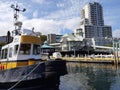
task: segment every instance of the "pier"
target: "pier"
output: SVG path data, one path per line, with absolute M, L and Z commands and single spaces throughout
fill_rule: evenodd
M 62 59 L 67 61 L 70 62 L 75 62 L 88 63 L 101 63 L 112 64 L 116 64 L 116 58 L 115 60 L 114 56 L 110 55 L 112 56 L 108 55 L 110 56 L 106 55 L 102 55 L 98 56 L 97 55 L 92 57 L 91 56 L 77 57 L 72 56 L 74 57 L 62 57 Z M 120 63 L 120 59 L 118 56 L 117 64 L 119 64 Z

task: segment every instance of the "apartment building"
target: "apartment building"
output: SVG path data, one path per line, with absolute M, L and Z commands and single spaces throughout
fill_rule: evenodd
M 80 27 L 83 31 L 83 37 L 86 38 L 99 38 L 101 40 L 100 38 L 106 38 L 104 37 L 111 38 L 112 38 L 112 30 L 111 26 L 105 25 L 104 24 L 103 11 L 103 7 L 97 2 L 92 2 L 94 3 L 89 3 L 83 7 L 83 9 L 81 11 L 81 16 Z M 104 41 L 106 41 L 105 39 Z M 103 45 L 102 43 L 101 45 Z
M 62 35 L 50 34 L 47 35 L 47 40 L 49 44 L 55 43 L 59 43 L 62 36 Z
M 49 34 L 48 33 L 47 39 L 48 43 L 52 45 L 53 46 L 58 46 L 63 51 L 68 51 L 79 50 L 83 47 L 87 45 L 91 46 L 95 46 L 95 45 L 99 46 L 103 46 L 107 45 L 112 44 L 112 27 L 104 24 L 103 11 L 103 7 L 97 2 L 92 2 L 94 3 L 89 3 L 83 7 L 83 9 L 81 11 L 81 15 L 80 28 L 75 30 L 75 32 L 71 34 L 66 34 L 62 36 L 63 35 Z M 58 43 L 60 44 L 57 44 Z

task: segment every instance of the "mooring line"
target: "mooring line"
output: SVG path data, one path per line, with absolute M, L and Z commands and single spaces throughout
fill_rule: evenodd
M 32 72 L 30 72 L 24 77 L 13 85 L 13 86 L 8 89 L 9 90 L 11 90 L 15 87 L 22 81 L 32 73 L 41 63 L 39 62 L 37 66 L 30 71 Z

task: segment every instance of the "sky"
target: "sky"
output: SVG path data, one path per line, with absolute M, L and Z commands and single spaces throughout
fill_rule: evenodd
M 12 5 L 10 4 L 18 4 L 21 10 L 25 8 L 27 10 L 24 12 L 20 12 L 19 18 L 20 19 L 18 20 L 23 22 L 23 28 L 32 29 L 34 26 L 34 30 L 37 32 L 41 32 L 43 34 L 41 35 L 54 34 L 60 34 L 73 33 L 75 30 L 76 29 L 80 27 L 80 12 L 81 10 L 87 3 L 92 2 L 98 2 L 103 6 L 103 10 L 104 20 L 105 25 L 110 25 L 112 28 L 113 37 L 120 37 L 120 0 L 0 0 L 0 36 L 6 35 L 7 31 L 10 31 L 14 30 L 14 24 L 13 26 L 14 21 L 13 16 L 13 10 L 10 6 Z

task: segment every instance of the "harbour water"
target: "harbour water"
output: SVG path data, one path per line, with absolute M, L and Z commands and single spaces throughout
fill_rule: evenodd
M 60 79 L 60 84 L 59 89 L 62 90 L 120 90 L 120 66 L 116 67 L 115 65 L 107 64 L 100 64 L 84 63 L 74 63 L 68 62 L 70 63 L 67 63 L 68 74 L 64 76 L 63 75 Z

